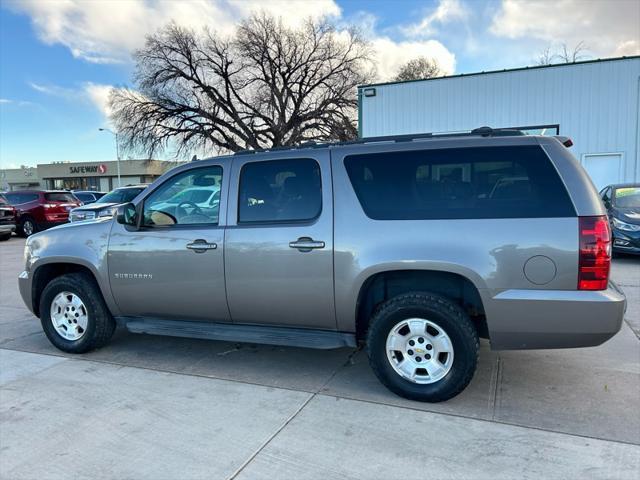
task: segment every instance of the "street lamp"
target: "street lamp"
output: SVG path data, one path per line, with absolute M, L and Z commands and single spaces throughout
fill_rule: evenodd
M 120 155 L 119 150 L 118 133 L 112 131 L 112 130 L 105 128 L 99 128 L 98 130 L 102 132 L 108 132 L 114 135 L 115 139 L 116 149 L 117 165 L 117 169 L 118 187 L 122 186 L 121 185 L 120 170 Z

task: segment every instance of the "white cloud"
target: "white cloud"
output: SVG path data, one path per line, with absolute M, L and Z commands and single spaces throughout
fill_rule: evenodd
M 338 22 L 340 28 L 345 28 L 355 23 L 363 30 L 374 46 L 380 77 L 385 80 L 395 73 L 402 63 L 418 56 L 432 57 L 438 61 L 445 72 L 452 73 L 455 68 L 455 57 L 442 43 L 425 37 L 426 31 L 416 41 L 395 41 L 385 36 L 378 36 L 375 31 L 375 17 L 365 12 L 358 13 L 349 24 L 342 17 L 342 11 L 335 0 L 201 0 L 183 1 L 133 0 L 120 1 L 116 4 L 112 1 L 52 0 L 45 2 L 34 0 L 25 0 L 19 3 L 10 3 L 10 8 L 28 14 L 31 18 L 38 35 L 45 43 L 66 45 L 75 57 L 95 63 L 129 62 L 131 52 L 144 44 L 145 36 L 171 21 L 196 29 L 207 26 L 223 34 L 231 33 L 238 21 L 254 12 L 264 11 L 281 17 L 286 24 L 293 25 L 309 17 L 316 18 L 326 16 Z M 442 0 L 439 6 L 429 17 L 431 22 L 442 23 L 461 16 L 463 9 L 458 0 Z M 62 96 L 65 92 L 48 85 L 32 84 L 33 88 L 41 92 Z
M 102 114 L 106 121 L 108 120 L 112 112 L 109 106 L 109 96 L 114 87 L 109 85 L 86 82 L 83 87 L 84 93 L 92 103 Z
M 0 104 L 3 104 L 12 103 L 12 101 L 10 99 L 0 98 Z
M 420 22 L 403 27 L 402 30 L 407 36 L 414 37 L 420 37 L 431 36 L 438 32 L 438 27 L 453 21 L 465 20 L 469 16 L 469 11 L 465 5 L 459 0 L 440 0 L 438 6 L 432 11 L 424 16 Z
M 239 20 L 254 12 L 263 10 L 283 16 L 284 22 L 291 23 L 310 17 L 329 16 L 339 16 L 341 11 L 334 0 L 277 0 L 273 2 L 254 0 L 200 0 L 178 1 L 142 0 L 125 0 L 117 2 L 110 0 L 85 1 L 81 0 L 23 0 L 6 3 L 12 10 L 29 15 L 40 39 L 47 44 L 61 44 L 67 47 L 75 57 L 94 63 L 115 63 L 128 61 L 133 50 L 143 46 L 146 35 L 172 21 L 196 29 L 206 26 L 223 34 L 230 33 Z
M 557 0 L 551 4 L 546 0 L 502 0 L 501 6 L 495 15 L 489 30 L 495 35 L 512 39 L 531 37 L 547 43 L 559 43 L 564 42 L 571 46 L 583 41 L 596 56 L 632 55 L 640 53 L 640 3 L 636 0 L 619 0 L 613 1 L 595 0 L 591 1 L 577 0 Z
M 90 104 L 102 114 L 104 121 L 108 122 L 111 111 L 109 107 L 109 96 L 114 86 L 105 84 L 99 84 L 91 82 L 84 82 L 79 87 L 73 88 L 69 88 L 51 84 L 41 84 L 33 82 L 28 82 L 29 86 L 36 91 L 43 94 L 61 98 L 71 102 L 84 102 Z
M 423 57 L 434 59 L 438 64 L 444 74 L 452 74 L 455 70 L 456 62 L 455 55 L 448 50 L 443 44 L 435 40 L 395 42 L 385 37 L 377 38 L 372 41 L 376 57 L 378 73 L 379 79 L 383 81 L 391 80 L 398 72 L 401 66 L 410 60 L 419 57 Z
M 69 100 L 74 100 L 77 96 L 77 91 L 71 88 L 67 88 L 52 84 L 44 84 L 33 82 L 28 82 L 28 85 L 34 90 L 39 93 L 52 96 L 63 98 Z

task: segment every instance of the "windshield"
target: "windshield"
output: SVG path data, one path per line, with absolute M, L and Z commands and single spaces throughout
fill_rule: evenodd
M 614 204 L 616 207 L 627 208 L 640 208 L 640 187 L 625 187 L 621 188 L 616 188 L 614 196 Z
M 139 193 L 143 191 L 145 187 L 138 187 L 136 188 L 129 188 L 117 189 L 100 198 L 99 203 L 127 203 L 133 200 Z
M 4 205 L 8 204 L 8 202 L 3 195 L 0 195 L 0 205 Z
M 59 192 L 53 193 L 45 193 L 45 200 L 49 202 L 77 202 L 77 198 L 73 194 L 69 193 Z

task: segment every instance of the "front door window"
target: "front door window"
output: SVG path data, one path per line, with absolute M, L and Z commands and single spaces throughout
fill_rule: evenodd
M 145 200 L 143 225 L 148 227 L 157 226 L 184 225 L 217 225 L 219 220 L 220 202 L 220 193 L 222 177 L 222 169 L 217 166 L 193 169 L 177 176 L 160 187 Z

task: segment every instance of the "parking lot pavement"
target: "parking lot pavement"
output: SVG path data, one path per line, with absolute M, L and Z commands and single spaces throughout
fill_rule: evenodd
M 615 259 L 612 275 L 629 298 L 626 322 L 618 335 L 600 347 L 574 350 L 491 352 L 486 342 L 482 344 L 480 365 L 472 383 L 460 396 L 438 405 L 407 401 L 388 392 L 372 375 L 363 352 L 347 349 L 324 351 L 136 335 L 119 330 L 109 347 L 84 355 L 67 356 L 53 348 L 42 334 L 38 319 L 29 313 L 19 297 L 16 278 L 20 270 L 24 240 L 14 238 L 0 246 L 0 478 L 248 478 L 391 478 L 428 476 L 466 478 L 636 478 L 640 472 L 640 362 L 640 294 L 640 260 L 631 258 Z

